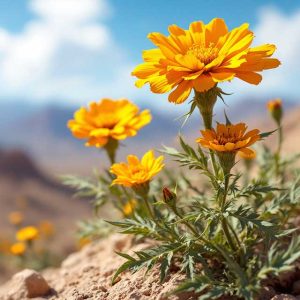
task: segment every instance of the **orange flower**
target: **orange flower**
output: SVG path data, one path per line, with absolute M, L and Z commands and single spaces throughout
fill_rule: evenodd
M 239 123 L 235 125 L 218 124 L 216 129 L 206 130 L 201 131 L 203 137 L 196 140 L 199 143 L 204 147 L 215 151 L 224 153 L 228 152 L 241 154 L 241 157 L 254 158 L 256 154 L 255 151 L 247 147 L 249 147 L 257 141 L 261 139 L 259 132 L 261 132 L 257 129 L 252 130 L 246 133 L 247 127 L 244 123 Z
M 169 26 L 169 36 L 164 36 L 163 34 L 155 32 L 148 35 L 148 37 L 158 48 L 143 51 L 144 63 L 137 66 L 131 74 L 135 76 L 139 79 L 136 83 L 136 87 L 141 87 L 146 83 L 150 83 L 151 91 L 155 93 L 165 93 L 173 90 L 169 96 L 169 101 L 179 104 L 187 99 L 192 89 L 201 92 L 208 91 L 220 82 L 229 81 L 236 77 L 251 84 L 259 84 L 263 76 L 257 73 L 267 69 L 276 68 L 280 63 L 277 59 L 269 58 L 275 52 L 275 45 L 267 44 L 256 47 L 250 48 L 254 37 L 253 32 L 248 29 L 249 25 L 245 23 L 229 32 L 223 19 L 216 18 L 206 25 L 201 20 L 191 23 L 188 30 L 184 30 L 176 25 Z
M 22 256 L 25 253 L 26 249 L 26 244 L 22 242 L 16 242 L 18 243 L 14 243 L 10 248 L 10 252 L 14 255 L 18 256 Z
M 155 159 L 153 150 L 149 150 L 140 161 L 137 156 L 131 155 L 127 156 L 128 163 L 117 163 L 112 165 L 110 171 L 111 173 L 115 174 L 117 178 L 113 180 L 113 184 L 118 184 L 123 185 L 127 187 L 133 187 L 141 185 L 148 182 L 157 174 L 161 171 L 164 166 L 163 162 L 163 156 L 159 156 L 159 157 Z
M 21 228 L 16 234 L 16 239 L 21 242 L 30 241 L 34 240 L 38 238 L 38 231 L 36 227 L 32 226 L 26 226 L 28 227 Z
M 138 107 L 129 101 L 125 99 L 116 100 L 116 101 L 109 99 L 103 99 L 97 103 L 93 101 L 89 106 L 89 110 L 83 107 L 74 113 L 74 119 L 68 122 L 68 126 L 75 137 L 81 139 L 87 139 L 86 146 L 90 146 L 103 147 L 108 143 L 110 138 L 114 140 L 122 140 L 136 135 L 139 129 L 150 123 L 152 117 L 148 109 L 140 112 Z
M 10 223 L 14 225 L 19 225 L 23 222 L 24 218 L 23 214 L 22 213 L 18 211 L 13 211 L 15 212 L 11 212 L 8 217 Z

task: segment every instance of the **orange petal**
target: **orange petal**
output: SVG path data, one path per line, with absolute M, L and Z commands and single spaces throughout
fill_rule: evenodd
M 237 77 L 242 80 L 248 82 L 248 83 L 257 85 L 261 82 L 262 78 L 263 77 L 259 74 L 254 72 L 237 72 L 236 77 Z
M 235 143 L 233 143 L 229 142 L 224 145 L 224 146 L 226 150 L 227 151 L 231 151 L 235 149 Z
M 179 104 L 185 101 L 189 96 L 192 89 L 192 81 L 182 81 L 176 88 L 175 90 L 171 92 L 168 98 L 169 101 L 174 103 Z
M 193 81 L 193 85 L 195 89 L 199 92 L 203 92 L 208 90 L 214 87 L 216 83 L 213 80 L 211 76 L 202 74 L 201 76 Z
M 256 152 L 253 150 L 249 148 L 243 148 L 238 151 L 239 156 L 240 156 L 247 159 L 251 159 L 256 157 Z

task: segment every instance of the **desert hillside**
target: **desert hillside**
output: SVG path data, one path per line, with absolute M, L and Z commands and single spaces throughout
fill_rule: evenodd
M 53 240 L 48 247 L 60 256 L 65 255 L 75 249 L 75 238 L 76 224 L 78 220 L 85 219 L 91 216 L 90 206 L 88 202 L 72 197 L 73 193 L 68 189 L 58 182 L 58 178 L 52 178 L 44 174 L 28 155 L 24 152 L 19 150 L 0 150 L 0 197 L 1 201 L 0 220 L 0 236 L 1 240 L 13 242 L 15 229 L 9 222 L 8 217 L 11 212 L 17 211 L 21 211 L 24 216 L 24 225 L 36 225 L 44 221 L 52 223 L 54 227 L 54 233 Z M 4 271 L 0 271 L 0 281 L 7 277 Z

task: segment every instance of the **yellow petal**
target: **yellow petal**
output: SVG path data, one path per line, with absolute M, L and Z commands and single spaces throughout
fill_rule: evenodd
M 256 152 L 253 150 L 249 148 L 243 148 L 238 151 L 239 156 L 240 156 L 247 159 L 252 159 L 256 157 Z

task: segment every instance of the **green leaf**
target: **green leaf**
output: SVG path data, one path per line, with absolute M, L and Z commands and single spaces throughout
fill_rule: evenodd
M 266 132 L 259 134 L 260 138 L 263 139 L 271 135 L 279 129 L 275 129 L 275 130 L 267 132 Z

